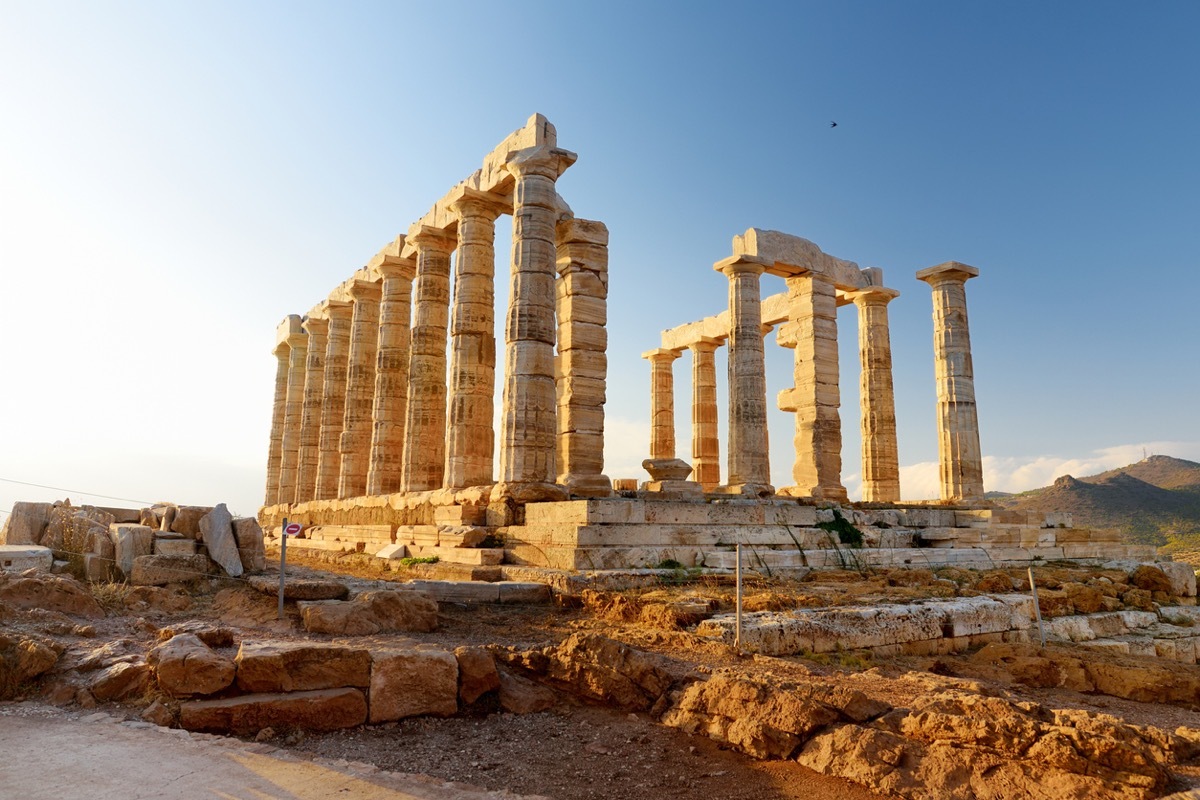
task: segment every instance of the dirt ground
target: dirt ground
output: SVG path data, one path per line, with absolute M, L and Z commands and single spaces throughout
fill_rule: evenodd
M 330 733 L 294 733 L 260 742 L 302 759 L 328 759 L 361 762 L 392 772 L 414 773 L 490 789 L 568 800 L 701 798 L 785 798 L 789 800 L 869 800 L 882 797 L 854 783 L 814 772 L 794 762 L 762 762 L 723 748 L 711 739 L 660 726 L 647 715 L 626 713 L 566 699 L 550 711 L 521 715 L 485 709 L 470 717 L 423 718 Z M 812 658 L 774 658 L 741 654 L 722 644 L 700 638 L 644 609 L 664 607 L 681 600 L 726 608 L 732 603 L 732 585 L 717 580 L 661 586 L 627 593 L 632 605 L 621 599 L 581 605 L 474 606 L 441 603 L 438 632 L 403 636 L 447 647 L 491 644 L 525 649 L 556 644 L 577 630 L 603 634 L 667 658 L 675 675 L 705 676 L 734 665 L 744 674 L 796 683 L 825 684 L 852 681 L 857 689 L 884 696 L 895 706 L 949 683 L 973 686 L 982 692 L 1056 707 L 1100 711 L 1134 723 L 1170 731 L 1180 726 L 1200 727 L 1200 715 L 1188 709 L 1057 690 L 987 684 L 964 656 L 875 659 L 852 654 Z M 82 639 L 82 648 L 110 643 L 133 650 L 152 646 L 160 630 L 196 618 L 234 629 L 239 639 L 334 639 L 305 633 L 294 620 L 276 621 L 274 600 L 250 591 L 228 593 L 218 602 L 216 590 L 245 587 L 234 581 L 218 581 L 191 595 L 189 607 L 173 610 L 128 603 L 116 589 L 103 598 L 111 613 L 85 633 L 47 615 L 29 615 L 19 624 L 43 631 L 56 629 L 68 639 Z M 747 589 L 749 607 L 779 608 L 946 595 L 948 579 L 940 576 L 919 585 L 897 585 L 887 577 L 831 572 L 806 582 L 763 581 Z M 337 577 L 360 589 L 378 586 L 379 580 L 404 580 L 407 575 L 384 572 L 349 559 L 334 574 L 326 563 L 307 562 L 289 553 L 289 574 Z M 1200 786 L 1200 766 L 1180 767 L 1174 790 Z M 134 721 L 150 697 L 104 709 Z M 359 637 L 352 640 L 366 644 L 377 637 Z

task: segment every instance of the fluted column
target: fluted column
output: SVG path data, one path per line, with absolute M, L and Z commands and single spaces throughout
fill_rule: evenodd
M 455 246 L 455 238 L 442 230 L 424 226 L 410 234 L 407 241 L 416 247 L 417 259 L 408 389 L 408 398 L 401 492 L 425 491 L 442 488 L 446 446 L 446 405 L 447 389 L 446 356 L 449 307 L 450 255 Z
M 288 336 L 287 342 L 289 346 L 288 379 L 281 457 L 279 491 L 278 498 L 281 503 L 295 503 L 298 473 L 301 427 L 303 412 L 304 390 L 307 349 L 307 336 L 300 330 Z
M 506 366 L 503 393 L 500 480 L 495 496 L 513 495 L 522 499 L 560 498 L 566 493 L 554 485 L 556 463 L 556 386 L 554 360 L 555 328 L 555 227 L 558 205 L 555 189 L 556 178 L 574 158 L 573 154 L 540 146 L 517 152 L 505 165 L 514 177 L 513 239 L 509 306 L 506 319 Z
M 735 256 L 716 263 L 714 267 L 729 278 L 729 300 L 730 330 L 728 359 L 729 429 L 727 491 L 758 495 L 771 493 L 768 445 L 765 366 L 762 333 L 760 276 L 765 270 L 767 263 L 744 256 Z
M 676 455 L 674 405 L 673 361 L 681 355 L 678 351 L 666 349 L 656 349 L 642 353 L 642 357 L 651 363 L 651 426 L 650 459 L 674 459 Z
M 557 401 L 557 483 L 567 488 L 574 497 L 606 497 L 612 494 L 611 480 L 604 474 L 604 432 L 607 362 L 608 229 L 602 222 L 572 218 L 558 222 L 556 229 L 558 279 L 555 283 L 557 328 L 556 383 Z
M 277 361 L 272 419 L 267 467 L 267 478 L 264 505 L 270 506 L 279 503 L 279 489 L 284 427 L 285 423 L 288 376 L 289 349 L 286 343 L 281 343 L 273 350 Z
M 375 374 L 378 340 L 379 307 L 381 292 L 379 283 L 355 280 L 349 290 L 354 303 L 348 361 L 344 421 L 339 443 L 341 458 L 338 498 L 360 497 L 366 494 L 372 427 Z
M 330 300 L 327 304 L 329 320 L 325 358 L 325 369 L 323 380 L 317 478 L 314 498 L 320 500 L 337 498 L 341 469 L 340 439 L 344 424 L 348 361 L 352 322 L 352 303 Z
M 794 387 L 780 392 L 779 407 L 795 414 L 793 485 L 780 489 L 780 494 L 844 501 L 848 498 L 841 480 L 841 437 L 836 290 L 832 281 L 822 275 L 809 273 L 786 278 L 790 319 L 780 330 L 779 343 L 794 350 Z
M 916 272 L 917 278 L 930 284 L 933 291 L 934 342 L 938 413 L 939 456 L 942 500 L 956 502 L 980 501 L 984 495 L 981 455 L 965 292 L 965 281 L 978 275 L 978 268 L 952 261 Z
M 414 260 L 386 255 L 378 265 L 382 280 L 372 419 L 373 424 L 366 494 L 371 495 L 393 494 L 401 489 L 405 439 L 410 349 L 411 296 L 415 265 Z
M 511 210 L 511 205 L 492 195 L 465 188 L 450 207 L 458 216 L 455 280 L 450 327 L 450 350 L 448 425 L 443 485 L 454 489 L 492 484 L 494 468 L 494 408 L 496 347 L 494 331 L 495 282 L 495 220 L 502 212 Z
M 889 326 L 887 306 L 900 292 L 880 286 L 853 293 L 852 298 L 858 310 L 859 324 L 859 351 L 861 364 L 860 387 L 863 492 L 863 500 L 869 502 L 899 502 L 900 496 L 898 454 Z
M 691 450 L 693 470 L 692 479 L 702 485 L 706 491 L 713 491 L 720 482 L 718 415 L 716 388 L 715 351 L 720 345 L 719 340 L 704 338 L 688 346 L 692 357 L 692 446 Z
M 303 405 L 300 433 L 300 451 L 295 502 L 304 502 L 314 499 L 318 471 L 324 372 L 327 345 L 328 319 L 312 317 L 304 321 L 304 327 L 308 336 Z

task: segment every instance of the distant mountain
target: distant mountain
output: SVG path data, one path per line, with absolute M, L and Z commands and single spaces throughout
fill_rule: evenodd
M 1057 478 L 1051 486 L 1009 496 L 995 496 L 993 501 L 1005 508 L 1043 512 L 1060 511 L 1072 513 L 1075 524 L 1080 526 L 1121 529 L 1130 542 L 1163 545 L 1185 538 L 1200 537 L 1200 463 L 1156 455 L 1137 463 L 1096 475 L 1077 478 L 1068 475 Z

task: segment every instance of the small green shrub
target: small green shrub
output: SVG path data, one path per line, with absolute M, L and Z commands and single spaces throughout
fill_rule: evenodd
M 407 557 L 400 559 L 400 563 L 404 566 L 408 567 L 417 564 L 436 564 L 439 560 L 438 556 L 429 556 L 427 557 Z
M 837 509 L 833 509 L 834 520 L 830 522 L 818 523 L 817 527 L 832 534 L 836 534 L 839 542 L 852 548 L 861 548 L 863 543 L 863 533 L 842 516 Z

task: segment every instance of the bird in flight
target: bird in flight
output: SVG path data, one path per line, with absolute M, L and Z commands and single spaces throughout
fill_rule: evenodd
M 837 127 L 838 123 L 835 121 L 831 121 L 830 123 L 830 127 L 833 128 Z

